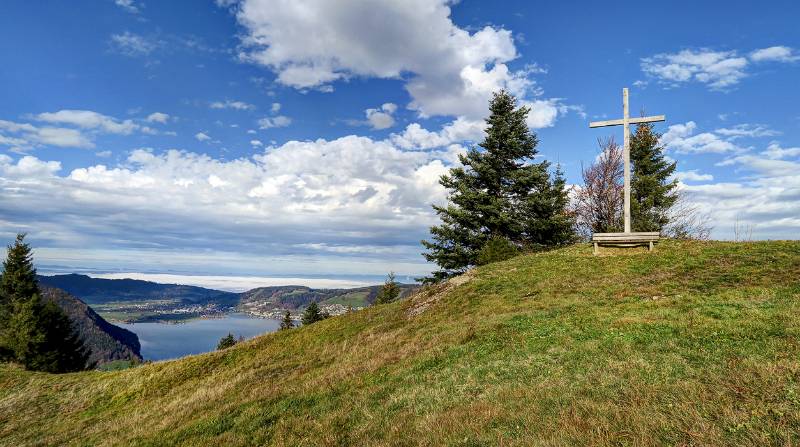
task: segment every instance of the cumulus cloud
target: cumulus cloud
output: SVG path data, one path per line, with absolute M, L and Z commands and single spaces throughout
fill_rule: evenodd
M 199 132 L 194 135 L 194 137 L 195 139 L 202 142 L 206 141 L 211 140 L 211 137 L 207 135 L 208 134 L 201 132 Z
M 252 157 L 226 161 L 199 154 L 175 150 L 159 153 L 139 148 L 118 165 L 98 164 L 61 173 L 60 164 L 28 156 L 15 160 L 7 156 L 0 157 L 0 204 L 9 228 L 22 228 L 31 223 L 31 238 L 51 247 L 101 247 L 118 250 L 161 250 L 165 253 L 217 250 L 241 252 L 241 257 L 268 255 L 296 259 L 312 256 L 374 257 L 372 269 L 386 269 L 385 263 L 375 263 L 389 248 L 400 253 L 392 258 L 423 274 L 428 268 L 419 256 L 418 240 L 426 236 L 428 226 L 436 221 L 430 205 L 445 202 L 446 192 L 437 182 L 451 164 L 451 149 L 424 151 L 406 151 L 389 141 L 379 141 L 364 137 L 348 136 L 333 140 L 295 141 L 267 148 Z
M 389 79 L 403 79 L 411 98 L 410 107 L 424 117 L 439 115 L 479 119 L 485 117 L 491 93 L 503 88 L 521 98 L 541 94 L 530 76 L 542 72 L 541 68 L 532 65 L 520 70 L 511 70 L 507 64 L 518 56 L 511 31 L 489 25 L 472 33 L 452 23 L 449 0 L 367 1 L 330 2 L 325 0 L 307 0 L 288 2 L 277 2 L 266 0 L 242 0 L 234 9 L 238 21 L 246 31 L 241 58 L 267 67 L 276 73 L 278 82 L 299 89 L 320 88 L 330 91 L 332 82 L 355 77 L 369 77 Z
M 789 47 L 783 46 L 774 46 L 767 48 L 761 49 L 754 51 L 750 54 L 750 59 L 756 62 L 774 61 L 783 62 L 792 62 L 800 60 L 800 56 L 798 56 L 795 50 Z
M 676 53 L 663 53 L 641 59 L 641 68 L 644 73 L 666 85 L 673 86 L 689 82 L 698 82 L 706 85 L 713 90 L 728 90 L 737 84 L 744 78 L 748 76 L 748 68 L 754 63 L 771 61 L 780 62 L 791 62 L 799 59 L 793 49 L 781 45 L 752 51 L 748 56 L 740 55 L 738 51 L 715 51 L 707 48 L 697 49 L 686 49 Z
M 370 108 L 365 110 L 367 122 L 372 128 L 377 130 L 386 129 L 394 126 L 395 122 L 393 115 L 397 109 L 396 104 L 390 103 L 385 103 L 379 108 Z
M 265 117 L 258 120 L 258 124 L 260 129 L 265 129 L 285 127 L 289 126 L 292 122 L 291 118 L 281 115 L 271 117 Z
M 130 120 L 118 120 L 109 116 L 101 114 L 97 112 L 86 110 L 61 110 L 56 112 L 47 112 L 36 115 L 35 120 L 52 123 L 73 125 L 85 129 L 97 129 L 107 133 L 128 135 L 142 127 Z
M 684 124 L 678 124 L 669 126 L 668 130 L 662 135 L 661 142 L 666 148 L 683 154 L 694 153 L 723 153 L 740 152 L 744 150 L 729 140 L 714 133 L 705 132 L 694 135 L 697 126 L 694 121 L 690 121 Z
M 242 101 L 230 100 L 220 101 L 211 102 L 209 106 L 213 109 L 223 109 L 246 110 L 251 110 L 256 109 L 254 105 Z
M 147 116 L 146 120 L 147 122 L 164 124 L 168 122 L 171 116 L 165 113 L 158 112 L 154 112 Z
M 42 127 L 36 126 L 26 123 L 17 123 L 0 119 L 0 145 L 5 145 L 22 151 L 41 145 L 49 145 L 59 147 L 90 148 L 94 147 L 94 143 L 79 130 L 59 127 Z M 3 133 L 14 135 L 10 137 Z

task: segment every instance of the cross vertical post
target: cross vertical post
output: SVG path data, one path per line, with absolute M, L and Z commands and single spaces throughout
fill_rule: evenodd
M 623 118 L 624 144 L 623 148 L 624 166 L 624 233 L 631 233 L 630 196 L 630 156 L 629 107 L 629 92 L 628 88 L 623 88 Z
M 624 176 L 624 233 L 631 233 L 631 214 L 630 205 L 631 183 L 630 160 L 630 132 L 629 128 L 631 124 L 638 124 L 665 121 L 666 119 L 664 115 L 644 117 L 630 118 L 629 111 L 629 90 L 627 87 L 623 89 L 623 118 L 619 119 L 593 122 L 588 123 L 590 128 L 614 126 L 622 125 L 624 133 L 623 142 Z

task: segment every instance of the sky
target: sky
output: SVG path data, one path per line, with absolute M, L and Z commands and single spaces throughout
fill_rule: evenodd
M 377 278 L 395 270 L 401 279 L 430 273 L 419 242 L 438 221 L 430 206 L 447 200 L 438 178 L 458 163 L 458 155 L 481 140 L 491 92 L 505 88 L 531 109 L 527 124 L 538 134 L 540 158 L 562 166 L 570 184 L 580 183 L 581 166 L 597 157 L 597 138 L 622 137 L 620 128 L 589 129 L 588 121 L 621 118 L 621 88 L 630 87 L 631 114 L 666 114 L 667 122 L 656 124 L 669 157 L 677 162 L 677 180 L 693 204 L 711 217 L 713 239 L 733 239 L 735 226 L 749 228 L 754 239 L 789 239 L 800 233 L 800 62 L 800 2 L 569 2 L 400 0 L 193 0 L 189 1 L 111 0 L 45 2 L 3 1 L 0 30 L 0 239 L 9 244 L 17 232 L 27 232 L 40 270 L 146 274 Z

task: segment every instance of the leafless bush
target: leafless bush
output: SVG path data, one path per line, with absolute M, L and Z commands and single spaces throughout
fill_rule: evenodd
M 734 233 L 734 242 L 747 242 L 752 241 L 752 238 L 754 226 L 751 224 L 746 224 L 741 222 L 739 217 L 737 216 L 735 220 L 733 229 Z
M 575 191 L 572 209 L 575 216 L 578 233 L 587 238 L 594 232 L 611 232 L 620 231 L 622 226 L 622 211 L 624 198 L 623 179 L 623 150 L 612 137 L 605 140 L 597 139 L 601 151 L 594 163 L 582 168 L 583 185 Z
M 708 240 L 713 227 L 711 224 L 711 218 L 710 214 L 701 212 L 697 205 L 691 203 L 685 191 L 678 190 L 676 193 L 677 199 L 667 212 L 668 213 L 669 223 L 662 229 L 662 234 L 667 237 L 679 239 Z

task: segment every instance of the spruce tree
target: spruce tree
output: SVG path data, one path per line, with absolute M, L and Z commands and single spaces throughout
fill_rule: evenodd
M 394 272 L 390 272 L 387 276 L 385 283 L 380 290 L 375 300 L 375 305 L 382 304 L 386 304 L 392 302 L 398 298 L 400 294 L 400 287 L 396 281 Z
M 632 231 L 661 231 L 669 222 L 669 210 L 675 203 L 677 199 L 677 180 L 669 180 L 676 168 L 676 162 L 669 162 L 664 156 L 665 148 L 658 143 L 661 135 L 655 132 L 651 123 L 646 123 L 638 125 L 630 140 L 630 152 L 632 168 L 631 177 L 631 219 Z
M 281 322 L 280 326 L 280 330 L 286 330 L 291 329 L 294 327 L 294 323 L 291 317 L 291 313 L 287 310 Z
M 230 333 L 220 339 L 217 346 L 217 350 L 223 350 L 231 347 L 235 345 L 237 341 L 233 334 Z
M 7 258 L 3 264 L 3 271 L 0 277 L 0 294 L 3 298 L 2 307 L 2 321 L 0 327 L 0 350 L 7 359 L 12 359 L 24 365 L 27 369 L 57 373 L 80 370 L 86 368 L 89 354 L 69 319 L 55 303 L 41 300 L 30 248 L 24 241 L 24 234 L 19 234 L 13 245 L 8 247 Z
M 536 162 L 538 139 L 525 123 L 529 108 L 517 107 L 516 98 L 504 91 L 499 91 L 491 100 L 485 138 L 478 148 L 474 147 L 459 158 L 463 167 L 455 167 L 439 181 L 449 191 L 447 206 L 433 206 L 442 223 L 431 228 L 431 241 L 421 241 L 427 252 L 423 254 L 427 260 L 436 263 L 440 268 L 425 282 L 435 282 L 461 273 L 477 263 L 479 253 L 488 240 L 496 237 L 503 238 L 520 247 L 537 249 L 568 243 L 574 239 L 573 222 L 565 208 L 569 201 L 564 179 L 560 169 L 551 178 L 548 161 Z
M 301 320 L 303 325 L 309 325 L 322 320 L 326 318 L 325 314 L 321 313 L 319 307 L 317 303 L 312 301 L 307 307 L 304 312 Z

